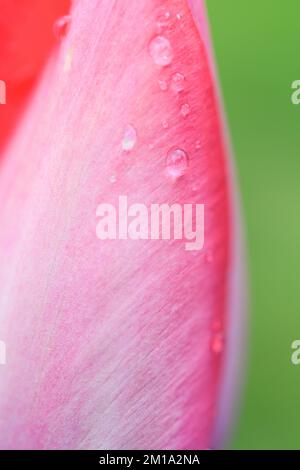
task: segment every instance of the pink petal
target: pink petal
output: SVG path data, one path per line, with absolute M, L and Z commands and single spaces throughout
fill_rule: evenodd
M 186 1 L 80 0 L 74 7 L 70 32 L 50 61 L 20 128 L 7 150 L 0 176 L 0 245 L 1 323 L 0 338 L 7 343 L 7 365 L 0 368 L 0 448 L 7 449 L 194 449 L 211 447 L 226 338 L 224 329 L 228 290 L 230 223 L 227 168 L 219 115 L 204 43 L 198 32 Z M 96 209 L 101 202 L 116 203 L 119 195 L 128 195 L 130 203 L 205 203 L 205 249 L 199 253 L 186 251 L 181 241 L 133 240 L 100 241 L 96 236 Z M 163 6 L 171 4 L 172 27 L 162 33 L 174 48 L 171 64 L 164 67 L 154 64 L 148 45 L 157 33 L 157 18 Z M 189 156 L 189 170 L 175 182 L 168 179 L 165 169 L 167 154 L 173 146 L 183 148 Z M 177 94 L 170 87 L 163 92 L 158 81 L 170 82 L 174 73 L 184 74 L 184 90 Z M 132 125 L 137 133 L 137 144 L 128 152 L 122 151 L 122 139 L 127 125 Z M 187 101 L 192 111 L 185 119 L 179 111 Z

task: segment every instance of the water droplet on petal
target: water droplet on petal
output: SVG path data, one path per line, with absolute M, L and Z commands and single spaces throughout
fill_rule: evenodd
M 224 349 L 224 337 L 222 332 L 218 332 L 213 336 L 211 344 L 211 348 L 213 352 L 213 353 L 218 354 L 222 353 Z
M 164 80 L 158 80 L 158 82 L 159 86 L 162 91 L 166 91 L 168 89 L 168 85 L 166 81 Z
M 165 129 L 169 127 L 169 125 L 167 121 L 165 120 L 163 120 L 162 123 L 163 128 L 165 128 Z
M 127 125 L 124 132 L 122 143 L 122 147 L 124 151 L 131 151 L 134 147 L 136 143 L 137 139 L 137 136 L 135 128 L 131 125 Z
M 168 153 L 166 161 L 166 169 L 167 173 L 171 178 L 175 180 L 184 175 L 187 170 L 188 166 L 188 157 L 187 153 L 183 150 L 178 148 L 172 148 Z
M 171 16 L 170 12 L 166 10 L 160 10 L 157 16 L 157 23 L 158 27 L 163 28 L 168 26 Z
M 59 40 L 62 40 L 67 34 L 69 30 L 71 22 L 71 18 L 70 14 L 65 16 L 61 17 L 55 21 L 53 28 L 54 33 L 55 37 Z
M 196 149 L 200 149 L 201 147 L 201 141 L 199 140 L 197 140 L 195 144 Z
M 171 76 L 171 90 L 172 88 L 173 92 L 178 93 L 182 92 L 184 89 L 184 83 L 185 79 L 184 75 L 178 72 L 177 72 Z
M 112 184 L 116 183 L 117 179 L 115 175 L 111 175 L 110 177 L 110 181 Z
M 169 40 L 163 36 L 155 36 L 151 41 L 149 45 L 149 52 L 155 64 L 162 66 L 167 66 L 172 62 L 173 58 L 173 50 Z
M 187 117 L 190 112 L 190 105 L 186 103 L 181 106 L 181 113 L 183 117 Z
M 210 264 L 211 263 L 213 262 L 213 255 L 211 251 L 210 251 L 205 254 L 205 258 L 206 262 Z

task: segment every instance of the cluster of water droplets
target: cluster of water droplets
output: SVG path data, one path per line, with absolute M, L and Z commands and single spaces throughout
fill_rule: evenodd
M 156 21 L 157 33 L 150 41 L 148 47 L 148 51 L 155 65 L 164 69 L 171 65 L 174 58 L 174 51 L 170 40 L 167 33 L 174 27 L 174 21 L 180 21 L 184 15 L 180 12 L 173 16 L 168 10 L 162 9 L 158 14 Z M 184 176 L 187 171 L 189 164 L 189 155 L 183 148 L 174 146 L 168 151 L 166 156 L 165 163 L 166 173 L 171 180 L 175 181 Z M 157 83 L 161 92 L 165 92 L 169 91 L 174 95 L 178 97 L 185 91 L 186 79 L 183 73 L 176 71 L 168 77 L 159 79 Z M 134 148 L 137 142 L 137 133 L 135 128 L 132 124 L 128 124 L 124 130 L 121 145 L 123 152 L 130 153 Z M 188 101 L 181 101 L 179 112 L 182 118 L 187 118 L 191 112 L 191 108 Z M 169 129 L 169 123 L 166 119 L 162 119 L 161 124 L 163 129 Z M 110 178 L 110 183 L 115 183 L 117 177 L 113 174 Z M 150 143 L 149 148 L 151 149 L 155 146 Z M 197 142 L 194 147 L 198 148 Z M 195 187 L 192 191 L 197 191 Z
M 159 34 L 160 33 L 165 32 L 171 30 L 174 24 L 174 19 L 171 14 L 167 9 L 161 8 L 158 12 L 156 19 L 156 28 Z
M 149 45 L 149 53 L 155 64 L 163 68 L 171 65 L 174 57 L 174 53 L 172 45 L 166 34 L 174 27 L 174 21 L 180 21 L 184 15 L 180 12 L 173 16 L 168 10 L 162 9 L 157 16 L 156 23 L 158 34 L 151 39 Z M 188 168 L 189 162 L 189 157 L 186 151 L 179 147 L 173 147 L 168 151 L 165 162 L 167 175 L 173 182 L 184 176 Z M 179 96 L 185 89 L 185 75 L 179 71 L 175 71 L 168 79 L 158 79 L 158 86 L 162 92 L 170 91 L 174 95 Z M 180 114 L 184 119 L 190 114 L 191 110 L 190 105 L 185 101 L 180 108 Z M 162 127 L 166 130 L 169 126 L 168 122 L 165 118 L 162 122 Z
M 162 30 L 166 30 L 172 26 L 172 20 L 171 15 L 167 10 L 159 13 L 157 20 L 157 25 L 160 33 L 150 40 L 149 47 L 149 52 L 155 64 L 162 67 L 166 67 L 170 65 L 174 57 L 173 49 L 169 39 L 162 34 Z M 187 171 L 189 163 L 189 157 L 187 153 L 184 149 L 177 147 L 172 147 L 167 154 L 165 163 L 167 176 L 173 181 L 175 181 L 184 176 Z M 165 92 L 169 90 L 177 96 L 185 90 L 185 76 L 180 72 L 176 72 L 171 75 L 169 81 L 162 79 L 158 80 L 158 84 L 161 91 Z M 212 328 L 211 350 L 215 355 L 219 355 L 223 352 L 224 346 L 224 336 L 223 329 L 219 321 L 214 321 Z M 132 124 L 127 124 L 124 129 L 121 145 L 123 152 L 130 153 L 136 145 L 137 141 L 137 134 L 136 130 Z M 69 30 L 71 22 L 71 16 L 67 15 L 60 18 L 56 21 L 53 28 L 55 36 L 59 41 L 63 41 Z M 65 57 L 64 70 L 68 71 L 71 69 L 73 54 L 72 48 L 68 48 Z M 180 115 L 185 118 L 190 114 L 191 110 L 190 105 L 185 101 L 180 108 Z M 111 184 L 117 183 L 117 176 L 113 173 L 109 178 Z M 210 252 L 205 255 L 206 263 L 212 263 L 212 256 Z M 165 118 L 162 122 L 162 127 L 166 130 L 169 126 L 168 122 Z M 198 186 L 195 182 L 191 190 L 196 193 L 199 189 Z M 201 141 L 197 140 L 195 144 L 196 149 L 201 149 Z M 177 20 L 181 20 L 183 14 L 179 13 L 176 16 Z M 149 148 L 153 149 L 153 144 L 149 144 Z
M 158 11 L 158 13 L 156 19 L 156 28 L 158 33 L 167 32 L 169 32 L 175 29 L 179 23 L 180 26 L 181 21 L 183 18 L 184 14 L 180 11 L 175 14 L 171 13 L 167 8 L 163 7 Z
M 172 21 L 171 14 L 167 11 L 161 11 L 157 19 L 157 26 L 160 33 L 150 40 L 149 47 L 149 52 L 155 64 L 162 67 L 167 67 L 172 63 L 174 56 L 174 52 L 170 40 L 162 34 L 162 30 L 168 30 L 172 25 Z M 186 151 L 178 147 L 173 147 L 168 152 L 166 158 L 166 174 L 174 181 L 184 176 L 188 168 L 189 162 L 189 157 Z M 170 78 L 169 82 L 164 79 L 158 80 L 158 84 L 161 91 L 166 92 L 170 87 L 171 92 L 177 95 L 183 92 L 185 88 L 185 76 L 179 72 L 174 72 Z M 133 125 L 129 124 L 124 129 L 121 146 L 123 151 L 127 153 L 131 152 L 134 148 L 137 142 L 137 132 Z M 58 41 L 62 41 L 68 33 L 71 23 L 71 15 L 66 15 L 56 20 L 53 27 L 54 34 Z M 224 345 L 224 336 L 221 327 L 215 323 L 213 326 L 213 335 L 211 345 L 212 350 L 215 354 L 219 354 L 223 351 Z M 71 68 L 73 56 L 73 51 L 70 47 L 65 54 L 64 70 L 68 72 Z M 191 110 L 189 103 L 183 103 L 180 108 L 180 114 L 185 118 L 190 114 Z M 111 184 L 117 183 L 117 176 L 113 173 L 109 178 Z M 166 130 L 170 125 L 167 120 L 162 120 L 162 127 Z M 201 149 L 201 143 L 198 139 L 195 145 L 196 149 Z M 198 187 L 195 183 L 192 188 L 193 192 L 198 191 Z M 208 254 L 206 258 L 207 262 L 211 263 L 211 255 Z M 177 12 L 176 19 L 181 20 L 182 14 Z M 151 143 L 148 148 L 154 148 Z

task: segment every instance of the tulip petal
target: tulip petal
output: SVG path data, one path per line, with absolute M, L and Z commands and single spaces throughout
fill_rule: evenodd
M 204 44 L 185 0 L 173 0 L 170 10 L 173 25 L 159 32 L 158 18 L 168 3 L 159 0 L 147 1 L 82 0 L 74 6 L 70 31 L 50 61 L 17 133 L 11 141 L 0 174 L 0 283 L 3 289 L 0 304 L 0 336 L 7 344 L 7 365 L 0 368 L 0 447 L 6 449 L 194 449 L 211 447 L 226 337 L 224 328 L 228 293 L 228 271 L 230 224 L 227 165 L 218 107 Z M 186 251 L 182 240 L 99 240 L 96 235 L 98 204 L 105 203 L 118 204 L 119 195 L 127 195 L 130 204 L 142 203 L 149 207 L 153 203 L 205 204 L 205 245 L 201 252 Z M 188 163 L 185 174 L 173 180 L 166 170 L 169 152 L 173 147 L 185 150 Z M 158 34 L 169 42 L 159 40 L 159 48 L 150 46 Z M 162 44 L 164 48 L 163 57 L 154 57 Z M 182 105 L 190 106 L 188 115 L 182 114 Z M 167 90 L 162 89 L 161 82 L 167 83 Z M 124 129 L 127 138 L 124 151 Z

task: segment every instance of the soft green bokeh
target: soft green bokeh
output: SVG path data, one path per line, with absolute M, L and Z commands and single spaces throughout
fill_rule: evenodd
M 207 0 L 215 50 L 239 176 L 246 225 L 251 289 L 249 364 L 246 375 L 247 380 L 239 419 L 232 447 L 248 449 L 279 449 L 300 448 L 300 367 L 291 364 L 291 342 L 300 336 L 300 107 L 291 104 L 291 83 L 300 77 L 300 0 Z

